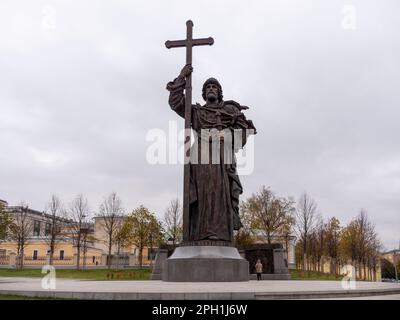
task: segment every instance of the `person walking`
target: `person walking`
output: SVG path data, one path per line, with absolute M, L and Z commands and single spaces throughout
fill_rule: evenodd
M 256 264 L 255 267 L 257 275 L 257 280 L 261 280 L 262 270 L 263 266 L 260 260 L 261 259 L 258 259 Z

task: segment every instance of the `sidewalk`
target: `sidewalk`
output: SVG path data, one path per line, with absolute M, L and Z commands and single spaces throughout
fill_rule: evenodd
M 57 279 L 55 291 L 43 289 L 41 283 L 42 279 L 38 278 L 0 277 L 0 294 L 12 294 L 34 296 L 85 299 L 127 299 L 131 300 L 142 299 L 150 299 L 154 300 L 167 299 L 171 300 L 212 299 L 240 300 L 259 299 L 295 299 L 336 298 L 381 295 L 400 295 L 400 284 L 376 282 L 356 282 L 356 290 L 344 290 L 340 281 L 260 281 L 213 283 L 177 283 L 157 281 L 99 281 L 77 280 Z

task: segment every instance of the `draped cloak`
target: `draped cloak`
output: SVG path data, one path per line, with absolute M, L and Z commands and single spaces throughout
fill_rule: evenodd
M 244 192 L 236 170 L 235 150 L 233 150 L 230 163 L 224 162 L 224 148 L 218 149 L 219 163 L 211 162 L 213 155 L 209 155 L 209 162 L 205 163 L 200 160 L 196 163 L 190 162 L 190 186 L 189 233 L 189 241 L 197 241 L 210 239 L 233 242 L 233 230 L 239 230 L 242 226 L 239 216 L 239 195 Z M 199 156 L 204 150 L 204 146 L 211 147 L 211 140 L 204 141 L 204 131 L 211 130 L 237 131 L 233 135 L 236 139 L 238 129 L 240 129 L 241 147 L 245 145 L 249 133 L 256 133 L 255 128 L 251 120 L 247 120 L 241 110 L 248 109 L 233 101 L 221 101 L 215 105 L 192 105 L 191 118 L 191 127 L 197 134 L 198 143 L 191 146 L 197 148 Z M 184 94 L 185 78 L 180 76 L 167 84 L 167 90 L 170 91 L 169 102 L 171 109 L 184 118 L 185 108 L 185 98 Z M 254 131 L 244 130 L 253 129 Z

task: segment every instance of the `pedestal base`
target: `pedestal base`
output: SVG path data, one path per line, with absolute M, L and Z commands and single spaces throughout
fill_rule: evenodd
M 237 249 L 233 247 L 219 246 L 185 246 L 176 248 L 173 254 L 164 262 L 162 274 L 162 280 L 172 282 L 226 282 L 249 281 L 249 266 L 247 261 L 241 257 Z

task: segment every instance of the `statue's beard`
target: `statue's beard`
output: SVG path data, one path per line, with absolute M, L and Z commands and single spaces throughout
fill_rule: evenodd
M 207 96 L 207 102 L 210 103 L 215 103 L 217 99 L 217 96 L 213 93 L 209 93 Z

